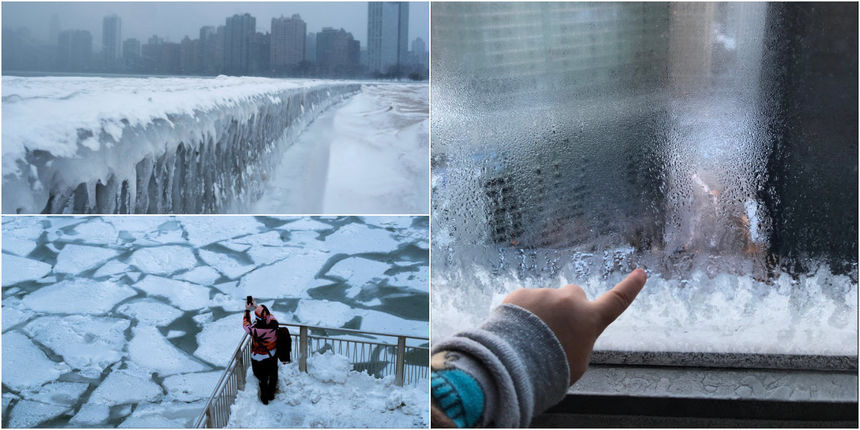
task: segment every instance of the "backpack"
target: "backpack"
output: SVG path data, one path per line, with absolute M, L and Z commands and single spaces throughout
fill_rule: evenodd
M 279 327 L 277 331 L 277 356 L 279 360 L 283 363 L 288 363 L 292 360 L 290 358 L 292 343 L 292 341 L 290 333 L 287 327 Z

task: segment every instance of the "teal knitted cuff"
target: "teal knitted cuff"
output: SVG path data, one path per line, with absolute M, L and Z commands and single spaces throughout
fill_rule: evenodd
M 446 369 L 431 372 L 431 395 L 446 415 L 460 428 L 474 427 L 483 413 L 484 403 L 484 394 L 476 380 L 466 372 L 458 369 Z

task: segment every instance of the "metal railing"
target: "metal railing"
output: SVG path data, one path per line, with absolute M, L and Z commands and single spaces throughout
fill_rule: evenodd
M 394 374 L 395 384 L 399 386 L 415 384 L 424 379 L 429 379 L 429 346 L 406 346 L 407 339 L 429 342 L 428 338 L 337 328 L 331 328 L 293 324 L 280 324 L 280 325 L 298 328 L 298 333 L 291 330 L 292 344 L 291 361 L 298 362 L 299 371 L 307 372 L 307 359 L 314 353 L 324 353 L 330 351 L 348 357 L 355 371 L 365 371 L 369 374 L 381 378 Z M 208 428 L 225 427 L 228 423 L 232 406 L 240 390 L 245 388 L 247 371 L 250 366 L 250 336 L 246 333 L 242 338 L 214 389 L 201 414 L 194 423 L 195 428 Z M 396 340 L 396 344 L 380 342 L 373 336 L 385 336 Z M 332 334 L 354 335 L 352 339 L 333 337 Z M 354 337 L 367 337 L 372 340 L 359 340 Z M 311 334 L 312 331 L 320 334 Z

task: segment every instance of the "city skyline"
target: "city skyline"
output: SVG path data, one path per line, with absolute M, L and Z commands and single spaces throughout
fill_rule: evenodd
M 167 41 L 178 43 L 186 36 L 196 38 L 201 27 L 223 25 L 226 17 L 248 13 L 256 18 L 256 32 L 269 33 L 272 19 L 299 14 L 307 24 L 307 32 L 316 33 L 327 27 L 342 28 L 353 35 L 363 48 L 367 46 L 367 2 L 229 2 L 201 3 L 179 2 L 175 3 L 153 2 L 58 3 L 54 2 L 29 3 L 6 3 L 2 5 L 4 29 L 28 28 L 33 39 L 56 44 L 51 38 L 57 31 L 74 30 L 88 30 L 93 38 L 93 51 L 101 51 L 103 47 L 103 17 L 115 14 L 122 20 L 122 40 L 132 38 L 144 41 L 155 35 Z M 410 3 L 409 26 L 409 42 L 419 37 L 426 43 L 429 39 L 429 4 L 425 2 Z

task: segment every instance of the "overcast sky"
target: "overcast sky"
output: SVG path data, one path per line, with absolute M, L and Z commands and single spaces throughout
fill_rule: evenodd
M 144 42 L 154 34 L 177 43 L 186 35 L 193 39 L 198 37 L 200 27 L 206 25 L 223 25 L 227 17 L 237 13 L 249 13 L 256 18 L 257 32 L 270 32 L 271 18 L 299 13 L 306 23 L 309 32 L 317 32 L 324 27 L 344 28 L 360 41 L 362 49 L 366 48 L 367 28 L 367 2 L 10 2 L 2 2 L 2 29 L 15 29 L 23 26 L 29 28 L 33 37 L 38 40 L 48 41 L 51 16 L 57 14 L 61 30 L 74 29 L 90 30 L 95 50 L 101 47 L 102 20 L 105 15 L 115 13 L 122 18 L 122 39 L 136 38 Z M 409 42 L 420 36 L 426 43 L 429 39 L 429 3 L 425 2 L 410 3 L 409 18 Z

